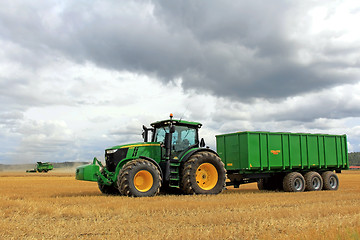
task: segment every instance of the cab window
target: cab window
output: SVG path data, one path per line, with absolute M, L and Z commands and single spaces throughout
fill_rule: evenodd
M 165 134 L 168 133 L 169 133 L 169 127 L 165 127 L 161 128 L 157 128 L 155 134 L 155 142 L 164 142 L 165 138 Z
M 176 152 L 182 151 L 198 143 L 197 129 L 185 126 L 175 126 L 175 131 L 172 135 L 171 143 L 172 145 L 172 150 Z M 164 127 L 155 129 L 155 133 L 154 138 L 155 142 L 164 142 L 165 140 L 165 134 L 170 132 L 169 131 L 169 127 L 168 126 Z
M 197 133 L 196 128 L 191 128 L 184 126 L 175 126 L 175 131 L 172 135 L 172 140 L 173 150 L 176 151 L 181 151 L 186 149 L 189 147 L 198 143 L 197 137 Z

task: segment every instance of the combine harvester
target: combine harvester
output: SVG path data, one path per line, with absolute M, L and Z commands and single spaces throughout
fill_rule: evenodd
M 107 194 L 118 194 L 138 197 L 153 196 L 159 193 L 161 187 L 166 191 L 176 188 L 187 194 L 218 194 L 227 186 L 233 186 L 237 188 L 242 184 L 257 182 L 259 190 L 282 190 L 288 192 L 295 192 L 329 190 L 337 190 L 339 186 L 339 181 L 336 173 L 340 173 L 344 169 L 348 169 L 348 159 L 346 135 L 261 132 L 241 132 L 225 134 L 216 136 L 217 152 L 205 146 L 204 138 L 199 139 L 199 130 L 203 124 L 196 122 L 190 122 L 182 120 L 174 120 L 171 113 L 170 119 L 156 122 L 151 124 L 152 128 L 143 127 L 143 134 L 144 142 L 115 146 L 105 150 L 105 167 L 95 157 L 92 164 L 80 166 L 76 170 L 76 180 L 97 181 L 101 192 Z M 148 133 L 152 133 L 150 142 Z
M 43 163 L 41 162 L 37 162 L 37 164 L 35 168 L 31 170 L 26 170 L 26 172 L 43 172 L 47 173 L 49 171 L 53 169 L 53 165 L 51 163 L 47 162 Z

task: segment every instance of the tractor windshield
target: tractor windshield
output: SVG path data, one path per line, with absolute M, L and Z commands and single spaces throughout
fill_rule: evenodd
M 186 126 L 175 126 L 175 131 L 172 135 L 172 140 L 171 142 L 172 146 L 172 150 L 177 152 L 182 151 L 196 144 L 198 144 L 198 139 L 197 128 L 193 128 Z M 168 126 L 160 128 L 157 128 L 155 132 L 155 138 L 154 138 L 156 142 L 164 142 L 165 136 L 165 134 L 169 132 L 169 128 Z

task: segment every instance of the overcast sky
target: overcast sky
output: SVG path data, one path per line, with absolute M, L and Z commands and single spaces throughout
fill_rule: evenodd
M 29 1 L 3 0 L 0 9 L 0 164 L 29 163 L 40 161 L 89 161 L 95 156 L 103 159 L 104 149 L 114 145 L 141 141 L 141 126 L 158 120 L 167 119 L 171 112 L 178 118 L 202 122 L 203 126 L 200 133 L 210 147 L 215 148 L 215 134 L 247 130 L 347 134 L 349 151 L 360 151 L 360 1 L 259 1 L 198 1 L 194 0 L 168 1 L 69 1 Z

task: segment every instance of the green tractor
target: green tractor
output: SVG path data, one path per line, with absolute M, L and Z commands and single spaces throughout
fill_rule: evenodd
M 80 166 L 76 170 L 76 179 L 88 181 L 97 181 L 101 192 L 105 194 L 117 194 L 138 197 L 153 196 L 159 193 L 160 189 L 167 191 L 174 189 L 179 189 L 186 194 L 218 194 L 225 188 L 226 172 L 224 165 L 216 152 L 205 146 L 204 139 L 199 140 L 199 130 L 203 124 L 196 122 L 190 122 L 182 120 L 174 120 L 172 114 L 170 114 L 170 119 L 152 123 L 150 128 L 143 126 L 143 136 L 144 142 L 115 146 L 105 150 L 105 166 L 99 161 L 95 157 L 92 164 Z

